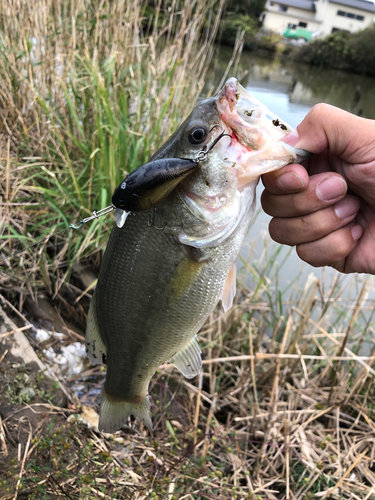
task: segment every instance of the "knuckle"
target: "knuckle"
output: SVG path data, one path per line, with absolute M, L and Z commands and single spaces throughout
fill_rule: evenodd
M 366 189 L 368 185 L 369 179 L 373 179 L 375 170 L 374 165 L 372 161 L 371 161 L 367 163 L 362 161 L 359 165 L 353 165 L 353 167 L 346 170 L 345 174 L 346 174 L 348 181 L 361 186 Z
M 291 213 L 295 215 L 295 216 L 302 215 L 306 213 L 306 197 L 305 193 L 300 194 L 291 195 L 290 198 L 290 203 Z
M 329 234 L 321 239 L 310 243 L 305 243 L 297 246 L 296 249 L 297 253 L 300 258 L 314 267 L 329 266 L 335 267 L 336 264 L 346 258 L 353 249 L 353 240 L 351 236 L 350 228 L 346 227 Z
M 290 220 L 278 218 L 274 218 L 270 221 L 269 228 L 269 232 L 272 239 L 278 243 L 282 244 L 286 244 L 292 246 L 296 244 L 295 233 L 293 229 L 293 222 Z
M 275 195 L 265 190 L 261 196 L 261 202 L 264 212 L 273 217 L 281 217 L 282 214 L 285 208 L 285 202 L 283 201 L 283 197 L 279 196 L 280 195 Z
M 300 193 L 288 195 L 288 217 L 298 217 L 304 215 L 308 215 L 313 213 L 319 208 L 314 200 L 312 200 L 312 196 L 309 189 Z
M 273 196 L 266 190 L 264 190 L 261 195 L 261 199 L 260 199 L 262 207 L 265 213 L 266 213 L 269 215 L 274 215 L 270 212 L 272 212 L 272 200 Z
M 324 103 L 319 103 L 315 105 L 314 105 L 312 109 L 309 112 L 310 118 L 313 120 L 321 121 L 324 117 L 329 115 L 332 111 L 332 106 L 328 104 Z
M 281 227 L 282 225 L 280 219 L 274 218 L 270 221 L 269 226 L 269 233 L 272 239 L 278 243 L 284 243 L 283 238 L 283 231 Z
M 314 249 L 315 244 L 306 243 L 305 244 L 301 244 L 296 246 L 296 252 L 300 259 L 314 267 L 318 267 L 321 265 L 326 265 L 323 263 L 321 263 L 317 261 L 317 253 Z
M 330 259 L 329 266 L 345 258 L 351 251 L 353 247 L 353 240 L 351 235 L 350 230 L 345 228 L 343 231 L 336 231 L 337 236 L 332 243 L 330 250 Z

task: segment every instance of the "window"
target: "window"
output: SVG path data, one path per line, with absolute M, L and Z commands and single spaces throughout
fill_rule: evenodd
M 284 5 L 280 5 L 279 8 L 280 11 L 283 12 L 287 12 L 288 8 L 288 7 Z
M 270 2 L 270 6 L 274 6 L 274 2 Z
M 298 26 L 302 28 L 307 28 L 307 23 L 305 22 L 299 22 L 299 25 Z
M 289 29 L 296 29 L 297 27 L 297 25 L 292 23 L 289 23 L 288 26 Z
M 350 31 L 338 28 L 333 27 L 331 33 L 335 33 L 336 32 L 341 31 L 345 32 L 350 33 Z
M 338 10 L 337 13 L 338 16 L 347 17 L 351 19 L 355 19 L 360 21 L 364 21 L 364 19 L 365 19 L 363 15 L 358 15 L 344 11 Z

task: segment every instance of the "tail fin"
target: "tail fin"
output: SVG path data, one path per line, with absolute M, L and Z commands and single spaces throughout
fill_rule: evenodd
M 140 404 L 134 404 L 124 401 L 113 402 L 107 395 L 103 387 L 102 399 L 99 423 L 98 427 L 100 431 L 108 433 L 114 433 L 124 424 L 129 416 L 132 415 L 141 419 L 146 427 L 152 432 L 152 422 L 150 412 L 150 403 L 148 394 Z

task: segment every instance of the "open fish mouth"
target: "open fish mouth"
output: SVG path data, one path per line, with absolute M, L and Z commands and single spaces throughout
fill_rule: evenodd
M 262 121 L 272 129 L 271 124 L 275 127 L 272 133 L 273 137 L 277 139 L 281 138 L 293 130 L 293 128 L 271 111 L 262 103 L 248 93 L 244 87 L 238 82 L 236 78 L 230 78 L 221 92 L 221 99 L 225 98 L 232 113 L 237 112 L 239 119 L 245 123 L 255 126 L 259 126 L 259 122 Z
M 281 140 L 293 130 L 293 128 L 271 111 L 265 105 L 249 94 L 245 88 L 240 84 L 236 78 L 230 78 L 218 95 L 218 110 L 224 122 L 231 128 L 234 135 L 242 144 L 251 150 L 258 151 L 262 149 L 267 141 L 271 140 L 276 143 Z M 293 148 L 297 153 L 293 154 L 296 160 L 300 160 L 308 158 L 311 154 L 306 151 Z M 281 143 L 290 153 L 291 150 L 286 143 Z
M 248 93 L 246 89 L 240 85 L 236 78 L 230 78 L 217 95 L 217 110 L 222 121 L 229 131 L 232 137 L 232 141 L 228 149 L 228 157 L 237 163 L 240 171 L 238 176 L 239 188 L 265 173 L 275 170 L 289 163 L 300 162 L 312 156 L 309 152 L 294 148 L 281 140 L 294 129 L 282 120 L 259 101 Z
M 255 189 L 261 175 L 291 163 L 298 162 L 309 157 L 310 153 L 295 148 L 281 141 L 293 128 L 284 122 L 264 105 L 248 93 L 235 78 L 231 78 L 214 97 L 221 125 L 230 137 L 223 137 L 217 145 L 216 153 L 227 170 L 228 179 L 231 178 L 231 190 L 223 183 L 223 191 L 217 190 L 213 193 L 198 194 L 192 189 L 184 189 L 183 183 L 179 189 L 180 198 L 189 211 L 199 220 L 206 224 L 205 234 L 192 235 L 189 230 L 182 230 L 179 235 L 179 241 L 184 244 L 200 248 L 219 245 L 234 232 L 243 218 L 251 218 L 255 204 Z

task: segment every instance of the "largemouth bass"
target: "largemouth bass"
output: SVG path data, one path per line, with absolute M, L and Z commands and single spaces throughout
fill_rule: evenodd
M 199 103 L 190 115 L 170 138 L 153 156 L 144 169 L 126 178 L 114 194 L 113 202 L 119 209 L 103 260 L 88 316 L 86 338 L 87 353 L 92 364 L 107 363 L 107 373 L 102 398 L 99 429 L 106 432 L 114 432 L 122 426 L 130 414 L 139 417 L 148 428 L 152 428 L 148 390 L 150 379 L 161 364 L 169 360 L 188 379 L 198 374 L 201 368 L 201 351 L 195 336 L 220 299 L 225 311 L 231 307 L 236 289 L 236 260 L 254 212 L 255 204 L 255 191 L 260 175 L 304 158 L 306 153 L 279 141 L 292 129 L 247 92 L 235 79 L 231 77 L 216 95 Z M 226 132 L 203 160 L 192 162 L 200 151 L 207 152 L 222 130 Z M 132 190 L 126 202 L 127 178 Z M 133 211 L 126 217 L 126 203 L 130 203 Z

